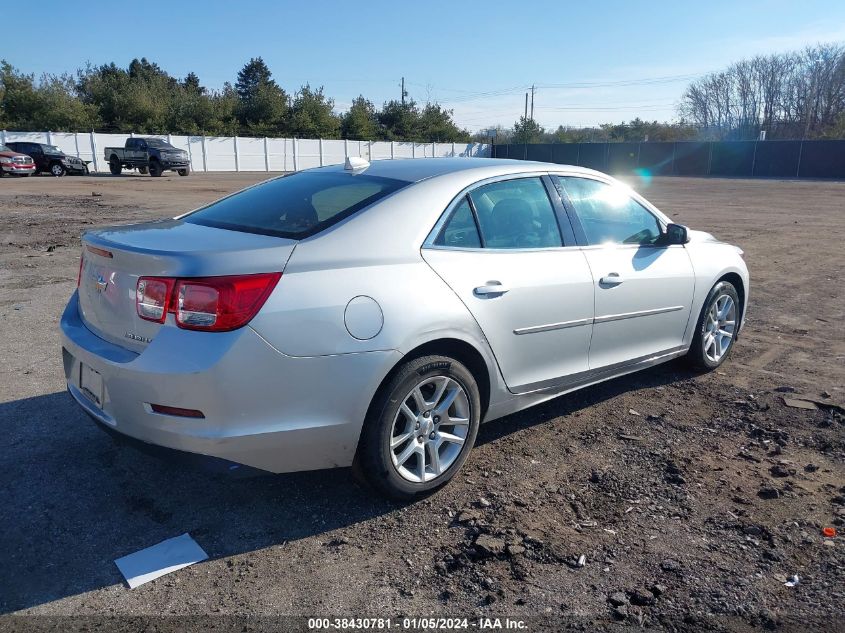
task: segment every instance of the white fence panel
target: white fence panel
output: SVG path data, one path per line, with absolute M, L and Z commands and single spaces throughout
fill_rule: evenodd
M 237 138 L 239 157 L 238 165 L 239 171 L 266 171 L 266 164 L 264 150 L 264 142 L 263 138 L 242 137 Z
M 346 156 L 346 143 L 342 140 L 322 140 L 323 162 L 324 165 L 340 164 L 345 162 Z
M 391 159 L 391 142 L 373 142 L 371 149 L 371 160 L 382 160 Z
M 206 149 L 207 171 L 236 171 L 236 163 L 234 149 L 234 137 L 206 137 Z
M 307 169 L 320 166 L 320 144 L 319 140 L 309 139 L 296 139 L 297 153 L 297 170 Z
M 414 148 L 415 144 L 410 142 L 395 142 L 394 145 L 394 158 L 410 158 L 414 157 Z
M 48 134 L 45 132 L 29 132 L 7 131 L 4 134 L 5 142 L 23 142 L 48 143 Z
M 268 163 L 270 171 L 294 171 L 293 158 L 293 144 L 291 139 L 269 138 L 267 140 Z
M 470 143 L 422 143 L 355 140 L 185 136 L 181 135 L 145 135 L 144 137 L 160 138 L 187 152 L 193 171 L 295 171 L 344 162 L 347 156 L 376 160 L 462 156 L 490 157 L 492 147 L 488 144 Z M 133 134 L 4 131 L 0 129 L 0 142 L 31 142 L 52 144 L 68 154 L 91 162 L 90 171 L 108 172 L 108 166 L 104 151 L 110 147 L 122 147 Z

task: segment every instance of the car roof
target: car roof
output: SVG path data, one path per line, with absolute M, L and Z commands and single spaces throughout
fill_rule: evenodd
M 531 161 L 508 159 L 450 157 L 448 158 L 411 158 L 375 160 L 366 168 L 355 172 L 375 176 L 415 182 L 464 171 L 465 176 L 476 176 L 483 178 L 512 174 L 542 171 L 563 171 L 590 174 L 597 174 L 594 170 L 581 167 Z M 344 164 L 315 169 L 310 171 L 344 171 Z

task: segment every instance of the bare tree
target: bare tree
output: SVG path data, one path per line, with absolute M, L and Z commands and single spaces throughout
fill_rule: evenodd
M 678 110 L 687 120 L 701 129 L 703 138 L 715 140 L 754 139 L 764 130 L 769 138 L 820 138 L 838 134 L 845 111 L 845 46 L 841 44 L 821 44 L 798 52 L 760 56 L 733 64 L 723 71 L 707 75 L 688 85 Z

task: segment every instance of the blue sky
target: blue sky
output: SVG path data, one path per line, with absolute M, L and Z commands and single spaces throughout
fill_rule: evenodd
M 227 1 L 148 3 L 90 1 L 83 3 L 14 3 L 4 6 L 0 56 L 28 73 L 68 73 L 87 64 L 114 62 L 125 67 L 132 58 L 145 56 L 178 77 L 196 71 L 204 85 L 215 89 L 234 79 L 239 68 L 252 56 L 262 56 L 283 88 L 292 92 L 305 82 L 323 86 L 341 112 L 358 93 L 379 104 L 400 94 L 399 81 L 403 75 L 410 95 L 421 103 L 433 99 L 454 110 L 457 123 L 473 131 L 495 124 L 509 126 L 523 113 L 525 88 L 536 83 L 535 118 L 543 126 L 578 125 L 642 118 L 664 120 L 676 118 L 676 104 L 689 79 L 753 54 L 790 50 L 819 42 L 845 41 L 845 2 L 804 0 L 669 2 L 466 1 L 393 2 L 341 1 L 279 2 Z

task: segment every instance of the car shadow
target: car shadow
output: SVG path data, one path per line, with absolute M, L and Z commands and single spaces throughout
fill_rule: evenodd
M 685 365 L 682 360 L 677 360 L 610 380 L 563 395 L 524 410 L 484 424 L 480 427 L 476 442 L 476 446 L 495 441 L 502 437 L 539 424 L 586 409 L 622 394 L 644 389 L 651 389 L 682 381 L 693 377 L 697 374 Z
M 124 582 L 112 560 L 188 531 L 213 559 L 240 554 L 350 526 L 401 508 L 404 504 L 385 500 L 355 483 L 346 469 L 236 479 L 175 465 L 117 443 L 95 426 L 64 391 L 0 404 L 0 463 L 4 481 L 0 491 L 0 505 L 3 509 L 0 560 L 0 615 Z M 628 391 L 662 385 L 685 377 L 670 364 L 585 389 L 481 426 L 478 444 L 493 442 L 506 435 L 573 412 Z

